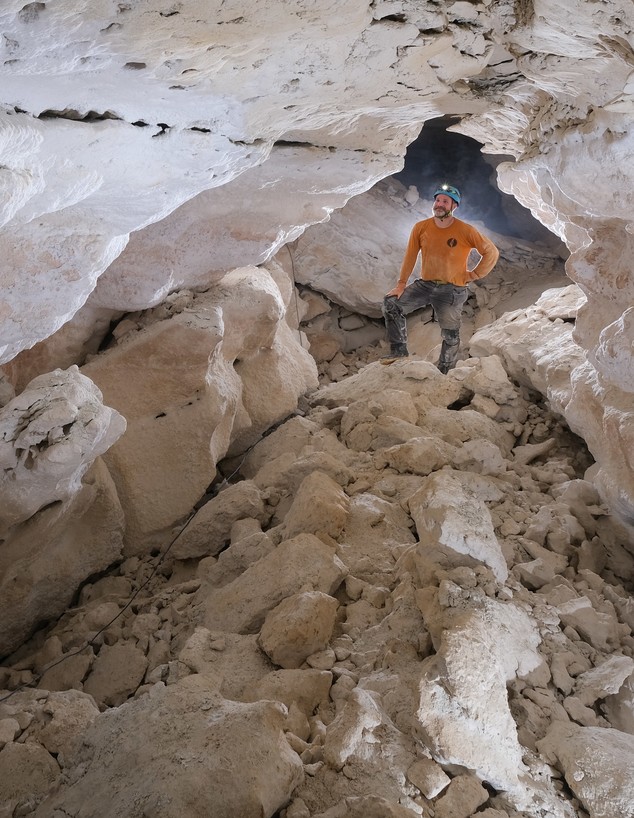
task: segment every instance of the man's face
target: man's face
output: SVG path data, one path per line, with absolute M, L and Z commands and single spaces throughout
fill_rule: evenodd
M 433 211 L 433 215 L 438 218 L 444 218 L 451 214 L 455 202 L 448 196 L 443 194 L 439 194 L 434 198 Z

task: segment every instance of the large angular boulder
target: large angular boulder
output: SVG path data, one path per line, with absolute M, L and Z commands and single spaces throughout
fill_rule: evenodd
M 33 515 L 29 520 L 15 527 L 0 549 L 0 656 L 11 653 L 40 623 L 58 618 L 71 602 L 80 584 L 92 575 L 98 574 L 120 559 L 123 545 L 123 514 L 113 481 L 102 459 L 98 458 L 84 478 L 78 493 L 66 503 L 55 503 Z
M 609 728 L 583 727 L 571 722 L 554 722 L 545 738 L 537 744 L 539 749 L 551 763 L 556 764 L 562 771 L 568 785 L 593 818 L 632 818 L 634 814 L 634 736 Z
M 328 594 L 333 594 L 346 576 L 346 568 L 330 547 L 311 534 L 300 534 L 292 539 L 284 541 L 270 553 L 263 557 L 232 582 L 218 589 L 209 589 L 204 586 L 196 593 L 205 606 L 205 625 L 212 630 L 225 630 L 240 633 L 251 633 L 260 628 L 267 613 L 278 605 L 283 599 L 298 592 L 305 587 Z
M 497 496 L 499 490 L 485 478 L 448 469 L 444 469 L 423 479 L 421 488 L 410 497 L 409 505 L 421 542 L 419 552 L 421 560 L 436 562 L 442 565 L 454 567 L 460 565 L 474 566 L 481 562 L 491 568 L 498 581 L 504 582 L 508 575 L 508 568 L 500 545 L 496 537 L 490 513 L 485 503 L 488 491 Z
M 108 460 L 126 516 L 126 554 L 144 553 L 156 545 L 163 545 L 205 493 L 215 476 L 217 463 L 241 434 L 246 444 L 295 407 L 298 396 L 316 381 L 316 366 L 291 333 L 284 319 L 285 307 L 280 290 L 270 274 L 255 268 L 243 268 L 230 272 L 208 292 L 195 296 L 189 292 L 147 315 L 120 338 L 116 346 L 85 365 L 84 371 L 97 382 L 111 404 L 117 407 L 129 422 L 125 438 L 108 453 Z
M 59 813 L 76 814 L 88 803 L 98 805 L 97 810 L 102 818 L 141 818 L 150 814 L 160 815 L 164 818 L 207 818 L 212 815 L 216 818 L 270 818 L 288 799 L 304 776 L 301 761 L 288 745 L 282 732 L 285 718 L 283 706 L 269 701 L 246 704 L 223 699 L 206 679 L 196 674 L 168 687 L 159 684 L 147 695 L 100 715 L 87 730 L 77 761 L 81 763 L 77 776 L 42 803 L 34 815 L 43 818 Z
M 82 477 L 96 458 L 106 452 L 124 432 L 126 423 L 119 413 L 103 404 L 101 392 L 91 380 L 80 373 L 75 365 L 66 370 L 58 370 L 36 378 L 17 396 L 0 409 L 0 491 L 2 498 L 0 509 L 0 537 L 5 536 L 13 526 L 27 519 L 40 509 L 53 503 L 68 500 L 80 490 Z

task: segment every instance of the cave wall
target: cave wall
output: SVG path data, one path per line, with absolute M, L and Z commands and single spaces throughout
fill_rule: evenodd
M 632 146 L 632 7 L 619 1 L 553 6 L 546 2 L 456 2 L 446 6 L 402 0 L 345 3 L 302 1 L 258 4 L 257 11 L 238 1 L 168 5 L 152 0 L 146 3 L 6 3 L 2 12 L 0 136 L 1 359 L 9 386 L 23 388 L 22 366 L 31 376 L 79 361 L 124 311 L 156 307 L 171 290 L 214 288 L 230 269 L 263 262 L 284 243 L 402 165 L 405 149 L 428 119 L 448 114 L 460 118 L 454 129 L 480 140 L 487 152 L 515 157 L 498 169 L 499 184 L 565 241 L 571 253 L 566 269 L 587 295 L 574 333 L 588 360 L 572 372 L 571 398 L 564 410 L 572 426 L 607 463 L 619 461 L 617 472 L 604 468 L 596 478 L 607 499 L 626 518 L 634 508 L 631 399 L 632 302 L 631 250 Z M 236 435 L 249 424 L 242 418 Z

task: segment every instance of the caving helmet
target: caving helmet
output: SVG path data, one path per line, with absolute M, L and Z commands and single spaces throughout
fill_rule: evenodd
M 444 183 L 437 188 L 433 195 L 434 200 L 437 195 L 445 195 L 449 197 L 458 205 L 460 205 L 461 197 L 460 191 L 456 187 L 446 183 Z

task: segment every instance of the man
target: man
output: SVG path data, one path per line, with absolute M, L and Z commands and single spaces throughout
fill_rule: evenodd
M 431 305 L 441 330 L 442 346 L 437 367 L 444 375 L 456 365 L 459 348 L 459 332 L 462 309 L 469 295 L 468 283 L 486 276 L 494 268 L 500 253 L 491 241 L 470 225 L 458 219 L 453 215 L 461 200 L 461 194 L 456 187 L 444 184 L 434 192 L 433 216 L 415 224 L 411 233 L 396 287 L 388 292 L 384 298 L 383 311 L 391 354 L 381 359 L 381 363 L 388 364 L 408 356 L 406 315 L 424 306 Z M 407 282 L 414 268 L 419 252 L 422 258 L 420 277 L 407 287 Z M 467 261 L 472 248 L 480 254 L 481 259 L 472 270 L 467 270 Z

